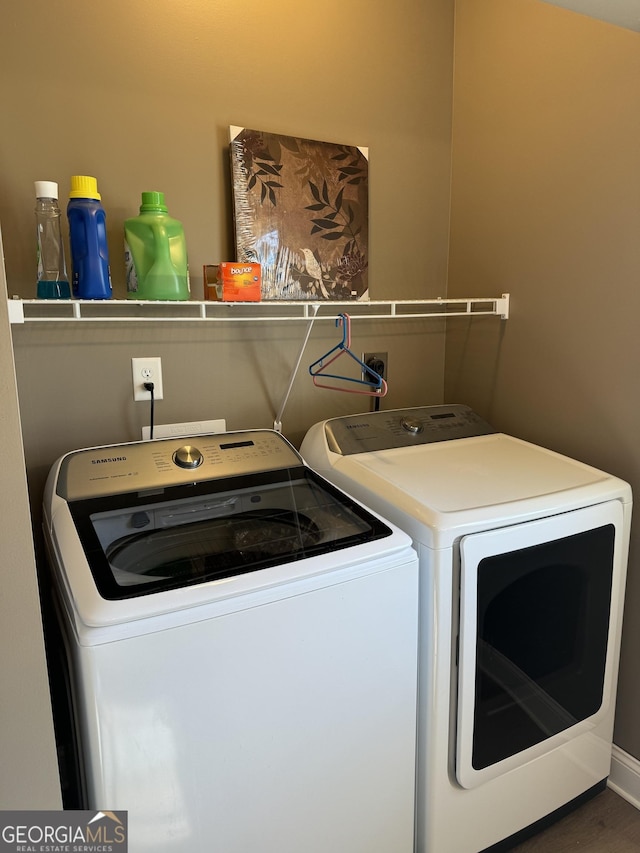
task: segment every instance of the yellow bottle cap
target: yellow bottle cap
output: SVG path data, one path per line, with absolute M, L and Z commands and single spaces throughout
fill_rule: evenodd
M 71 190 L 68 198 L 84 198 L 101 200 L 101 196 L 97 188 L 97 178 L 88 176 L 71 176 Z

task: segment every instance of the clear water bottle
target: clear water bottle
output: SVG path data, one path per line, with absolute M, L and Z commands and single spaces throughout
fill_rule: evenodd
M 36 205 L 35 209 L 37 248 L 37 297 L 48 299 L 67 299 L 71 296 L 66 267 L 61 231 L 61 213 L 58 203 L 58 183 L 50 181 L 35 181 Z

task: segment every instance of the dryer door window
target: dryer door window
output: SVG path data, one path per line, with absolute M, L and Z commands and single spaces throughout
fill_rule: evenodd
M 553 748 L 570 728 L 592 725 L 601 710 L 608 673 L 610 618 L 615 566 L 621 564 L 616 554 L 617 533 L 623 521 L 620 503 L 613 502 L 523 525 L 465 537 L 461 543 L 461 594 L 457 776 L 463 787 L 472 787 Z

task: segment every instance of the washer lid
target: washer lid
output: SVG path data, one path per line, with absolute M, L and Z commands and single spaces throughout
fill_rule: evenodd
M 339 458 L 334 465 L 342 475 L 393 501 L 388 492 L 389 484 L 411 499 L 413 507 L 411 514 L 418 518 L 422 515 L 421 507 L 440 513 L 456 513 L 527 500 L 594 484 L 609 479 L 607 474 L 556 453 L 503 434 L 494 434 L 412 447 L 399 448 Z
M 386 524 L 303 465 L 299 467 L 163 489 L 69 502 L 69 509 L 98 593 L 106 600 L 118 600 L 217 581 L 283 564 L 288 564 L 392 536 L 392 531 Z M 64 567 L 73 576 L 73 567 Z

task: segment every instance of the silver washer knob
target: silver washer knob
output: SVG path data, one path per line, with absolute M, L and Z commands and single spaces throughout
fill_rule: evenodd
M 185 445 L 177 450 L 173 455 L 173 460 L 176 465 L 185 469 L 194 469 L 203 463 L 203 456 L 199 449 L 190 445 Z
M 422 432 L 424 428 L 423 424 L 419 421 L 414 419 L 408 418 L 402 418 L 401 423 L 402 428 L 406 431 L 412 434 L 418 434 Z

